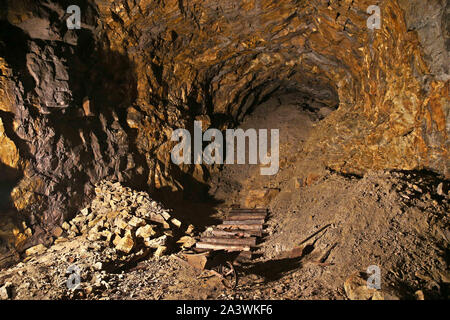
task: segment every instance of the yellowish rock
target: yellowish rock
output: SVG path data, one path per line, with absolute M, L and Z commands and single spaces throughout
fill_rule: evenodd
M 181 227 L 181 223 L 178 219 L 174 218 L 172 218 L 171 221 L 175 226 L 179 228 Z
M 115 247 L 117 247 L 117 246 L 121 240 L 122 238 L 118 235 L 116 234 L 113 239 L 113 242 L 112 242 Z
M 62 225 L 62 228 L 67 231 L 70 229 L 70 225 L 66 222 L 65 221 Z
M 190 224 L 189 225 L 186 230 L 186 234 L 191 235 L 193 235 L 195 229 L 194 225 Z
M 244 202 L 245 207 L 252 208 L 262 207 L 266 207 L 270 202 L 280 191 L 279 189 L 271 188 L 267 188 L 263 189 L 258 189 L 250 190 Z
M 419 300 L 425 300 L 423 291 L 421 290 L 417 290 L 415 293 L 416 299 Z
M 19 153 L 13 141 L 6 136 L 4 127 L 1 117 L 0 119 L 0 163 L 3 163 L 8 166 L 12 168 L 18 168 L 19 158 Z
M 191 248 L 197 242 L 193 237 L 187 236 L 183 236 L 176 242 L 181 244 L 181 248 Z
M 374 288 L 370 288 L 367 283 L 367 274 L 363 272 L 355 272 L 349 277 L 347 279 L 344 284 L 344 288 L 347 295 L 350 300 L 384 300 L 384 296 L 381 290 L 378 290 Z
M 115 226 L 120 229 L 122 230 L 126 230 L 128 226 L 128 224 L 121 218 L 117 218 L 115 221 Z
M 156 250 L 154 254 L 155 259 L 156 258 L 160 258 L 167 250 L 167 247 L 165 246 L 159 246 Z
M 133 248 L 135 244 L 133 239 L 130 234 L 128 234 L 121 238 L 116 246 L 116 249 L 125 253 L 130 253 Z
M 148 247 L 153 248 L 157 248 L 161 246 L 165 246 L 166 245 L 168 240 L 168 236 L 166 235 L 164 235 L 155 239 L 149 239 L 151 238 L 144 239 L 144 244 Z
M 128 223 L 130 226 L 135 227 L 140 227 L 145 225 L 146 223 L 144 219 L 135 216 L 134 215 Z
M 25 251 L 25 255 L 28 256 L 39 254 L 40 254 L 46 251 L 47 249 L 44 245 L 40 244 L 37 245 L 29 248 Z
M 146 225 L 141 227 L 136 230 L 136 236 L 139 237 L 144 238 L 148 238 L 154 236 L 156 233 L 151 225 Z

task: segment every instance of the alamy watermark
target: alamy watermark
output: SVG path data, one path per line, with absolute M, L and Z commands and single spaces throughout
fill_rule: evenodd
M 367 13 L 371 15 L 370 16 L 367 20 L 367 28 L 371 30 L 376 29 L 381 29 L 381 11 L 379 6 L 375 5 L 370 5 L 367 9 Z
M 381 271 L 379 266 L 375 265 L 370 265 L 367 269 L 367 274 L 369 275 L 367 281 L 367 288 L 380 290 L 381 288 Z
M 171 159 L 173 163 L 178 165 L 183 164 L 235 164 L 235 159 L 237 164 L 246 164 L 246 142 L 248 138 L 248 164 L 255 164 L 259 163 L 267 166 L 260 168 L 261 175 L 273 175 L 277 173 L 279 169 L 279 129 L 270 129 L 270 155 L 268 152 L 268 129 L 248 129 L 245 131 L 242 129 L 227 129 L 225 132 L 225 146 L 222 132 L 218 129 L 210 128 L 203 133 L 202 128 L 202 121 L 194 121 L 194 145 L 193 158 L 191 150 L 192 141 L 190 132 L 185 129 L 177 129 L 172 132 L 171 141 L 181 141 L 171 150 Z M 210 142 L 203 150 L 202 149 L 203 142 Z
M 71 30 L 77 29 L 81 29 L 81 10 L 79 6 L 75 5 L 71 5 L 66 9 L 67 14 L 71 14 L 66 20 L 66 24 L 68 29 Z
M 81 283 L 81 271 L 80 267 L 75 264 L 72 265 L 67 268 L 66 273 L 68 276 L 66 283 L 67 288 L 71 290 L 75 290 L 78 289 Z
M 66 20 L 67 28 L 70 30 L 81 29 L 81 8 L 77 5 L 70 5 L 66 10 L 67 14 L 71 14 Z M 381 10 L 379 6 L 375 5 L 370 5 L 366 12 L 371 16 L 367 20 L 367 28 L 372 30 L 381 28 Z

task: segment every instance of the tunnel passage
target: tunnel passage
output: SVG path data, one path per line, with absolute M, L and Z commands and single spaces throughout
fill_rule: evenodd
M 159 192 L 163 201 L 169 206 L 175 207 L 178 217 L 199 227 L 211 226 L 216 220 L 210 216 L 215 214 L 218 207 L 237 205 L 246 206 L 245 200 L 249 191 L 254 190 L 290 188 L 294 177 L 300 177 L 304 175 L 301 171 L 309 166 L 308 170 L 315 167 L 315 161 L 303 161 L 305 144 L 315 126 L 338 108 L 338 99 L 336 95 L 326 104 L 323 96 L 311 96 L 311 92 L 299 91 L 294 85 L 272 89 L 265 97 L 259 95 L 264 89 L 250 92 L 249 96 L 259 98 L 251 98 L 252 104 L 245 102 L 248 98 L 243 100 L 244 108 L 240 107 L 235 117 L 230 121 L 231 125 L 219 133 L 221 143 L 213 153 L 220 151 L 220 157 L 211 159 L 220 163 L 205 164 L 207 149 L 212 145 L 210 140 L 204 141 L 200 148 L 203 153 L 203 163 L 199 165 L 191 164 L 186 166 L 192 170 L 188 176 L 176 176 L 184 187 L 182 195 L 178 198 L 172 193 Z M 204 137 L 211 130 L 216 130 L 208 116 L 196 117 L 196 121 L 203 125 L 202 132 Z M 189 158 L 193 164 L 195 143 L 198 135 L 190 125 L 189 133 L 191 140 Z M 269 157 L 266 163 L 262 163 L 262 154 Z M 233 144 L 231 157 L 228 142 Z M 273 130 L 277 131 L 277 139 L 273 138 Z M 328 99 L 331 92 L 323 90 Z M 272 154 L 276 147 L 276 155 Z M 276 140 L 276 146 L 272 147 Z
M 269 164 L 264 165 L 260 162 L 253 164 L 249 163 L 250 138 L 246 140 L 245 158 L 247 162 L 243 164 L 224 165 L 218 170 L 212 172 L 208 180 L 209 193 L 215 200 L 224 202 L 226 206 L 239 205 L 243 207 L 263 206 L 269 204 L 269 199 L 257 203 L 246 201 L 252 191 L 271 190 L 277 192 L 291 190 L 294 186 L 294 180 L 305 175 L 305 168 L 309 166 L 307 173 L 314 167 L 315 161 L 304 160 L 304 149 L 306 141 L 310 138 L 315 126 L 336 110 L 338 104 L 329 106 L 322 103 L 316 102 L 314 98 L 292 90 L 281 90 L 275 92 L 260 103 L 249 110 L 236 127 L 245 131 L 250 130 L 268 130 L 267 150 L 271 150 L 270 130 L 276 129 L 279 133 L 278 146 L 278 153 L 276 158 L 271 158 Z M 274 174 L 264 175 L 261 168 L 277 165 L 277 169 Z
M 373 169 L 428 169 L 448 177 L 448 72 L 445 46 L 448 41 L 445 7 L 437 0 L 428 8 L 421 8 L 421 1 L 385 0 L 379 1 L 383 22 L 380 30 L 367 30 L 367 1 L 337 1 L 251 0 L 238 2 L 196 1 L 72 1 L 83 9 L 82 30 L 67 30 L 64 21 L 66 2 L 49 5 L 37 0 L 31 13 L 26 10 L 28 1 L 2 1 L 1 21 L 21 35 L 16 39 L 2 37 L 0 62 L 1 74 L 1 116 L 5 129 L 0 129 L 9 150 L 14 149 L 20 157 L 13 161 L 0 152 L 0 161 L 25 174 L 11 191 L 12 204 L 28 224 L 48 235 L 54 227 L 75 214 L 92 195 L 93 184 L 104 177 L 155 193 L 161 192 L 169 199 L 188 198 L 207 186 L 212 173 L 204 166 L 175 166 L 169 158 L 174 144 L 170 139 L 173 130 L 190 126 L 197 119 L 204 119 L 211 127 L 223 130 L 245 123 L 245 117 L 257 114 L 262 104 L 294 93 L 301 102 L 301 109 L 319 118 L 334 110 L 315 125 L 304 143 L 302 154 L 321 166 L 327 166 L 337 171 L 360 174 Z M 18 48 L 23 51 L 12 60 L 8 46 L 21 39 L 25 41 Z M 442 49 L 437 56 L 427 55 L 424 49 L 429 41 Z M 419 24 L 414 13 L 419 11 L 434 24 Z M 64 113 L 60 106 L 70 96 L 75 97 Z M 46 86 L 64 88 L 64 92 L 41 90 Z M 50 73 L 45 82 L 35 82 L 45 71 Z M 82 47 L 82 39 L 88 39 L 89 48 Z M 81 137 L 77 126 L 83 127 Z

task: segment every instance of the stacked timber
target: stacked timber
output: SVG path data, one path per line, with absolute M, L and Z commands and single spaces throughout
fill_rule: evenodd
M 224 250 L 230 252 L 241 252 L 240 256 L 244 258 L 251 258 L 252 254 L 251 252 L 257 245 L 258 238 L 262 237 L 264 223 L 267 216 L 268 210 L 261 208 L 256 209 L 244 208 L 232 208 L 227 216 L 220 225 L 208 228 L 202 235 L 201 240 L 195 244 L 198 251 L 207 251 Z

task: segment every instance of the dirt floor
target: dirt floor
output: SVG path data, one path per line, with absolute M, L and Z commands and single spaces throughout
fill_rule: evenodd
M 302 143 L 307 140 L 311 128 L 331 110 L 303 110 L 292 96 L 268 100 L 242 122 L 241 128 L 280 128 L 280 172 L 274 176 L 260 176 L 258 165 L 229 165 L 210 178 L 210 194 L 216 202 L 184 204 L 184 212 L 190 212 L 183 223 L 196 223 L 197 234 L 222 216 L 226 208 L 234 204 L 267 207 L 270 211 L 266 227 L 267 233 L 258 246 L 253 262 L 236 265 L 238 284 L 235 289 L 227 289 L 218 277 L 201 278 L 201 272 L 176 259 L 177 249 L 160 258 L 151 258 L 110 273 L 96 265 L 97 253 L 94 245 L 84 236 L 56 244 L 46 250 L 10 268 L 0 271 L 0 287 L 8 285 L 9 297 L 15 299 L 350 299 L 449 299 L 450 295 L 449 243 L 450 239 L 448 182 L 429 172 L 376 171 L 361 177 L 341 174 L 302 159 Z M 364 274 L 369 266 L 377 266 L 381 273 L 381 289 L 375 293 L 366 288 Z M 81 284 L 78 290 L 67 290 L 67 268 L 75 262 L 82 268 Z M 174 214 L 182 206 L 173 204 Z M 181 208 L 177 217 L 183 216 Z

